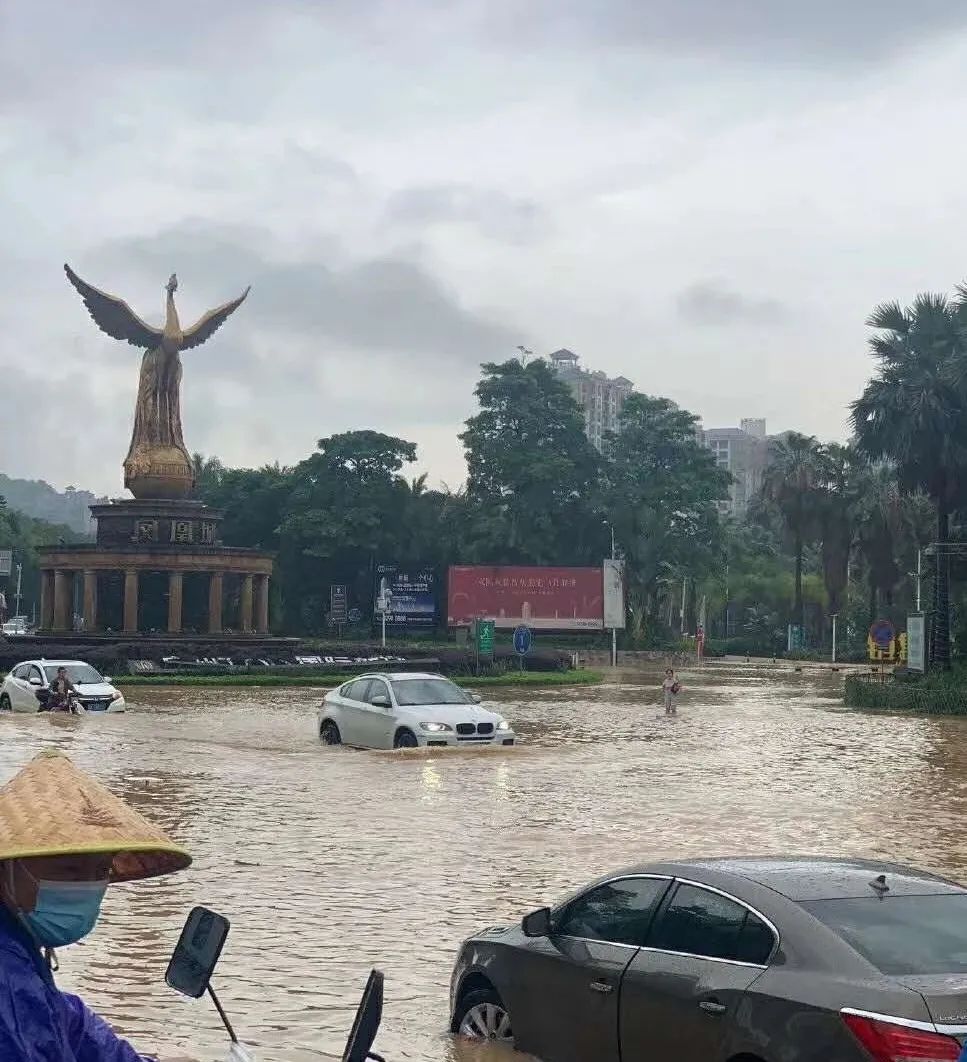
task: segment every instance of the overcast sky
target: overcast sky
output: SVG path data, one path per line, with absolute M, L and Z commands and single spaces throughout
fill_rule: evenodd
M 0 3 L 0 365 L 5 383 L 0 421 L 0 471 L 119 494 L 138 374 L 139 352 L 99 335 L 61 271 L 65 260 L 86 280 L 120 295 L 148 320 L 161 322 L 164 282 L 177 270 L 181 313 L 187 322 L 251 284 L 251 298 L 209 344 L 183 355 L 186 444 L 236 465 L 298 461 L 323 435 L 371 427 L 414 440 L 432 480 L 458 484 L 464 471 L 456 434 L 471 411 L 479 362 L 509 358 L 520 343 L 542 354 L 566 345 L 589 367 L 627 376 L 644 392 L 669 396 L 716 427 L 763 415 L 769 427 L 843 438 L 847 406 L 871 372 L 863 320 L 876 302 L 951 288 L 967 274 L 961 239 L 967 217 L 963 120 L 967 100 L 967 5 L 955 0 L 419 0 L 161 0 L 8 0 Z

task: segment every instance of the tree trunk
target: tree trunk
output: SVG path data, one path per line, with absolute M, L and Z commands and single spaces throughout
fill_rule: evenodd
M 793 623 L 800 626 L 804 631 L 804 611 L 802 582 L 803 566 L 803 553 L 804 547 L 801 535 L 797 535 L 795 539 L 795 594 L 793 610 Z
M 932 662 L 937 667 L 945 670 L 950 668 L 950 626 L 949 603 L 949 558 L 946 548 L 949 537 L 949 512 L 946 497 L 942 495 L 937 504 L 937 541 L 935 557 L 936 563 L 936 575 L 934 591 L 934 630 L 932 642 Z

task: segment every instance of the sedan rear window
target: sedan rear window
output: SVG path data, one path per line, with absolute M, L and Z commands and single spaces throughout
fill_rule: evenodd
M 881 900 L 875 896 L 802 902 L 801 906 L 825 924 L 882 972 L 889 975 L 967 973 L 967 894 L 945 894 L 928 896 L 887 896 Z
M 398 705 L 405 706 L 447 704 L 465 704 L 472 703 L 471 697 L 453 682 L 443 678 L 419 679 L 394 679 L 392 684 Z

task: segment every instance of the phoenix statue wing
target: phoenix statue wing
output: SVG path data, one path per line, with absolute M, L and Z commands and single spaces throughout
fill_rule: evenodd
M 118 340 L 125 340 L 135 346 L 150 350 L 158 345 L 162 336 L 162 329 L 150 326 L 131 310 L 127 303 L 86 283 L 65 263 L 64 268 L 69 281 L 79 293 L 92 318 L 103 332 Z
M 190 329 L 185 330 L 181 349 L 189 349 L 200 345 L 210 338 L 214 333 L 241 304 L 245 300 L 250 290 L 250 286 L 237 298 L 204 314 Z

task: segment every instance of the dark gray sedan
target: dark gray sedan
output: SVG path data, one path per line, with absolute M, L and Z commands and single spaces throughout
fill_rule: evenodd
M 535 911 L 517 928 L 491 928 L 464 942 L 451 983 L 452 1032 L 472 1038 L 498 1040 L 550 1062 L 871 1062 L 958 1062 L 967 1033 L 967 888 L 910 868 L 861 860 L 795 859 L 720 859 L 640 866 L 601 879 L 554 908 Z

